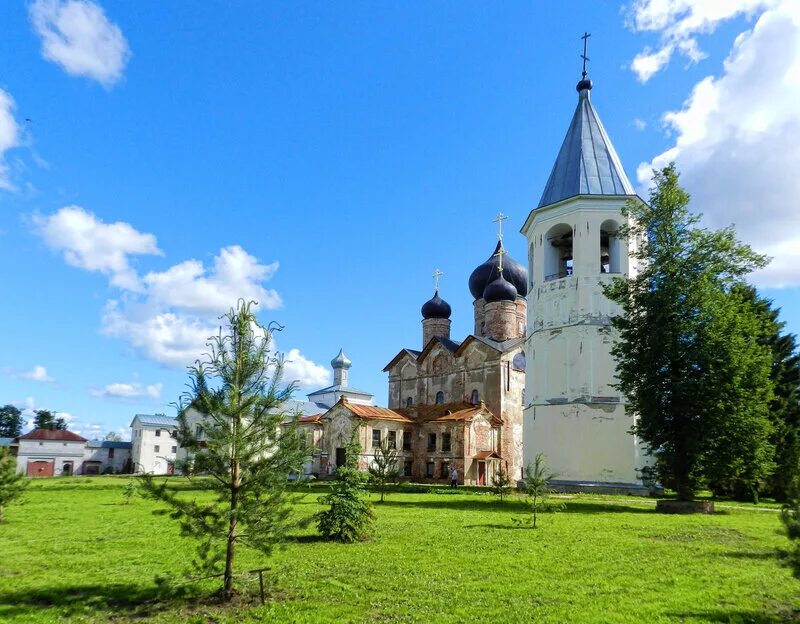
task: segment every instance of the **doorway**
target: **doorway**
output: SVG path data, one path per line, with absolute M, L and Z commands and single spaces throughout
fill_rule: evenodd
M 478 485 L 486 485 L 486 461 L 478 461 L 477 467 L 478 479 Z
M 345 465 L 346 461 L 346 449 L 339 446 L 336 450 L 336 468 L 338 468 Z
M 62 471 L 62 475 L 65 476 L 71 476 L 73 473 L 73 463 L 71 462 L 64 462 L 63 464 Z

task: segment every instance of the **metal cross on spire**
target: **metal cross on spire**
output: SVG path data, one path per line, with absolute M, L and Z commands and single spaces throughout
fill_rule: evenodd
M 439 277 L 445 274 L 442 272 L 437 268 L 435 271 L 433 275 L 435 283 L 435 291 L 438 292 L 439 288 Z
M 505 249 L 501 246 L 495 254 L 498 258 L 498 271 L 501 275 L 503 271 L 503 256 L 507 253 Z
M 506 216 L 500 211 L 497 216 L 493 221 L 493 222 L 498 224 L 498 241 L 502 241 L 503 237 L 502 232 L 502 222 L 510 217 Z
M 585 79 L 587 75 L 586 66 L 586 62 L 590 60 L 587 54 L 588 42 L 588 38 L 592 35 L 586 31 L 581 38 L 583 41 L 583 53 L 581 57 L 583 59 L 582 78 Z

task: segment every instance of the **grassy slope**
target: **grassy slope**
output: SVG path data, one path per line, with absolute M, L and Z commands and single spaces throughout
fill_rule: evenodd
M 183 570 L 195 546 L 179 536 L 173 520 L 152 513 L 156 504 L 136 498 L 130 506 L 121 505 L 124 478 L 42 480 L 32 484 L 25 505 L 9 508 L 7 525 L 0 525 L 0 622 L 56 622 L 65 616 L 76 622 L 132 621 L 261 622 L 435 622 L 784 622 L 798 615 L 800 585 L 780 563 L 775 551 L 786 546 L 775 511 L 728 508 L 714 516 L 655 516 L 652 505 L 611 498 L 576 497 L 570 500 L 566 513 L 545 516 L 539 530 L 515 528 L 511 518 L 521 515 L 520 500 L 501 503 L 485 494 L 393 494 L 384 505 L 377 505 L 378 523 L 372 542 L 348 546 L 318 541 L 311 527 L 272 559 L 272 598 L 266 606 L 243 604 L 228 612 L 190 599 L 157 601 L 153 581 L 154 575 Z M 260 555 L 242 550 L 239 564 L 242 571 L 263 565 Z M 315 491 L 298 504 L 298 514 L 309 515 L 318 509 Z M 189 586 L 192 593 L 208 593 L 212 585 Z

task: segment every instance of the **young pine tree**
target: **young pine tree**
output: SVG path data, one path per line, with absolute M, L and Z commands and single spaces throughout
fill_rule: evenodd
M 132 474 L 128 479 L 124 487 L 122 492 L 124 504 L 128 505 L 131 501 L 137 490 L 137 486 L 135 478 Z
M 21 497 L 28 483 L 23 474 L 17 471 L 17 462 L 15 457 L 11 455 L 5 447 L 0 447 L 0 523 L 3 523 L 5 509 L 8 505 Z
M 210 352 L 205 361 L 190 368 L 190 391 L 181 399 L 177 438 L 182 447 L 188 451 L 190 459 L 177 465 L 186 474 L 207 475 L 197 482 L 213 494 L 212 502 L 200 502 L 179 496 L 164 483 L 157 484 L 151 475 L 142 475 L 142 486 L 149 495 L 166 503 L 172 508 L 171 516 L 180 521 L 183 534 L 200 540 L 195 566 L 209 574 L 220 573 L 223 577 L 222 597 L 228 601 L 234 594 L 235 554 L 240 544 L 269 555 L 291 526 L 289 476 L 300 472 L 307 452 L 304 441 L 296 425 L 296 417 L 286 413 L 282 407 L 294 390 L 294 384 L 282 385 L 283 359 L 271 352 L 272 327 L 266 328 L 259 324 L 249 303 L 241 302 L 226 315 L 226 328 L 209 342 Z M 202 415 L 201 423 L 192 428 L 186 418 L 189 406 Z
M 512 482 L 508 475 L 507 471 L 501 466 L 492 479 L 491 485 L 493 494 L 500 497 L 501 504 L 504 500 L 504 498 L 510 494 L 513 488 Z
M 330 494 L 320 497 L 319 502 L 330 507 L 316 515 L 318 529 L 321 535 L 328 539 L 350 543 L 366 539 L 375 516 L 370 504 L 364 497 L 366 475 L 358 470 L 358 464 L 361 448 L 355 430 L 346 448 L 344 466 L 337 466 L 336 477 Z
M 380 502 L 383 503 L 385 498 L 386 493 L 392 485 L 397 483 L 400 479 L 399 460 L 398 462 L 399 455 L 397 449 L 389 446 L 388 439 L 384 438 L 381 442 L 379 448 L 375 450 L 373 461 L 369 467 L 370 479 L 374 487 L 380 494 Z
M 624 212 L 628 224 L 618 234 L 636 243 L 631 259 L 640 266 L 636 277 L 615 279 L 604 293 L 622 308 L 622 314 L 612 319 L 619 336 L 612 350 L 617 362 L 618 387 L 628 399 L 627 410 L 635 419 L 632 430 L 645 443 L 654 462 L 653 470 L 661 483 L 676 490 L 679 500 L 693 500 L 697 488 L 712 479 L 719 481 L 741 477 L 755 484 L 770 471 L 769 418 L 764 406 L 771 398 L 771 382 L 765 368 L 769 355 L 749 332 L 755 327 L 752 315 L 730 290 L 750 272 L 766 265 L 768 260 L 737 240 L 732 227 L 712 232 L 698 227 L 699 216 L 688 213 L 689 195 L 679 185 L 677 172 L 673 164 L 655 173 L 649 204 L 630 202 Z
M 556 492 L 550 486 L 550 482 L 559 475 L 549 472 L 544 454 L 538 453 L 532 463 L 528 464 L 525 471 L 524 490 L 528 497 L 528 505 L 532 514 L 532 527 L 537 529 L 537 517 L 539 513 L 549 511 L 553 512 L 563 510 L 563 504 L 553 501 L 550 496 Z

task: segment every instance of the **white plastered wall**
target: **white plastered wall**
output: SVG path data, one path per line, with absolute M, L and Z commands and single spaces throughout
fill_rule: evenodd
M 620 310 L 604 296 L 602 286 L 616 277 L 633 274 L 627 253 L 633 242 L 616 239 L 610 246 L 619 253 L 611 266 L 617 273 L 601 273 L 601 226 L 611 221 L 619 225 L 624 222 L 621 211 L 628 197 L 583 197 L 569 199 L 533 212 L 523 228 L 529 247 L 528 339 L 527 346 L 526 405 L 523 428 L 525 464 L 532 462 L 538 452 L 545 453 L 549 466 L 562 480 L 611 483 L 641 483 L 637 471 L 643 464 L 642 448 L 630 431 L 633 419 L 625 413 L 624 397 L 615 389 L 615 362 L 610 352 L 613 342 L 613 329 L 609 322 Z M 573 239 L 572 275 L 554 278 L 550 233 L 571 231 Z

